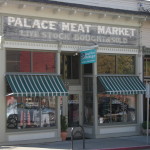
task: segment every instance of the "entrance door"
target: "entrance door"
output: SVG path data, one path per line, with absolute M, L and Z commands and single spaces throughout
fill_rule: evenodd
M 71 89 L 69 92 L 69 95 L 67 96 L 62 97 L 61 104 L 60 102 L 61 110 L 61 114 L 63 114 L 66 118 L 68 122 L 68 127 L 71 127 L 79 125 L 79 124 L 82 125 L 82 108 L 81 93 L 82 93 L 81 88 L 80 86 L 74 86 L 72 91 Z
M 80 101 L 80 95 L 76 93 L 77 94 L 70 94 L 68 97 L 68 103 L 67 101 L 68 105 L 67 103 L 68 107 L 68 127 L 78 126 L 80 123 L 80 116 L 79 118 L 80 114 L 80 103 L 79 105 Z

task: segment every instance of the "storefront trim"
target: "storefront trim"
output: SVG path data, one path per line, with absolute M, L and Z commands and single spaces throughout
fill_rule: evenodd
M 29 42 L 23 42 L 19 41 L 21 42 L 15 41 L 5 41 L 4 43 L 4 47 L 7 48 L 16 48 L 29 49 L 42 50 L 40 49 L 45 50 L 58 50 L 58 44 L 41 43 Z

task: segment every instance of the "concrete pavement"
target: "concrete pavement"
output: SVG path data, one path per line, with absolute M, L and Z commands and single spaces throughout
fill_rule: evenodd
M 139 149 L 141 150 L 146 149 L 150 150 L 150 138 L 148 144 L 147 142 L 147 137 L 145 136 L 131 136 L 129 137 L 110 138 L 92 139 L 85 139 L 85 149 L 88 150 L 135 150 Z M 49 150 L 70 150 L 72 149 L 71 140 L 66 140 L 68 141 L 55 142 L 51 143 L 47 143 L 29 144 L 24 145 L 6 146 L 0 146 L 0 149 L 9 150 Z M 83 150 L 83 140 L 75 140 L 73 144 L 73 150 Z

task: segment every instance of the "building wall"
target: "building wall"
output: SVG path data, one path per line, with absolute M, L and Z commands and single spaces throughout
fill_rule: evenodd
M 144 46 L 150 48 L 150 20 L 145 21 L 142 25 L 141 31 L 142 35 L 141 39 L 142 38 L 141 40 L 142 42 L 142 46 Z
M 117 9 L 130 10 L 137 11 L 137 5 L 138 1 L 136 0 L 125 0 L 127 1 L 121 0 L 75 0 L 77 1 L 69 0 L 51 0 L 54 1 L 62 2 L 71 3 L 78 4 L 82 4 L 90 6 L 104 7 L 109 8 Z
M 11 1 L 7 5 L 1 6 L 0 13 L 3 16 L 9 16 L 13 15 L 31 17 L 35 18 L 39 18 L 67 20 L 75 22 L 77 21 L 100 24 L 102 23 L 104 24 L 119 25 L 132 27 L 136 27 L 140 28 L 139 17 L 132 19 L 131 20 L 130 15 L 127 15 L 129 18 L 126 17 L 126 14 L 111 13 L 105 16 L 100 16 L 99 12 L 93 10 L 91 14 L 86 14 L 92 11 L 90 10 L 78 9 L 75 14 L 71 12 L 72 9 L 68 7 L 61 7 L 60 11 L 53 6 L 44 4 L 42 4 L 43 8 L 38 4 L 31 5 L 31 3 L 23 3 L 27 4 L 25 8 L 19 5 L 20 3 L 17 2 L 11 3 Z M 29 131 L 25 133 L 22 132 L 6 133 L 6 126 L 5 93 L 5 81 L 4 77 L 5 73 L 5 65 L 6 59 L 5 52 L 5 48 L 16 48 L 42 50 L 50 50 L 57 51 L 59 46 L 58 47 L 58 43 L 53 45 L 49 43 L 21 41 L 12 41 L 4 40 L 4 47 L 0 51 L 1 68 L 0 73 L 0 84 L 1 82 L 0 91 L 1 102 L 0 109 L 0 120 L 1 118 L 0 127 L 0 143 L 8 142 L 8 141 L 12 144 L 11 142 L 15 143 L 15 142 L 19 141 L 19 142 L 28 140 L 32 140 L 36 139 L 36 142 L 41 141 L 40 139 L 48 138 L 47 139 L 49 142 L 51 137 L 52 141 L 60 140 L 58 130 L 51 130 L 51 132 L 45 131 Z M 128 0 L 126 1 L 120 0 L 119 4 L 119 0 L 107 1 L 92 1 L 88 0 L 88 4 L 94 3 L 94 5 L 110 6 L 119 8 L 123 8 L 136 9 L 135 1 L 133 0 L 132 1 Z M 103 48 L 98 49 L 98 52 L 109 53 L 115 53 L 134 54 L 138 54 L 138 49 L 132 50 L 132 48 L 127 49 L 123 47 L 117 48 L 105 48 L 101 47 Z M 77 51 L 78 45 L 69 46 L 67 45 L 62 45 L 60 51 Z M 134 124 L 134 128 L 130 127 L 129 129 L 125 128 L 127 132 L 133 131 L 135 135 L 137 129 Z M 100 134 L 102 131 L 104 135 L 107 129 L 99 129 L 99 128 L 94 131 L 95 133 L 99 131 Z M 89 129 L 85 129 L 91 134 L 93 129 Z M 110 133 L 114 134 L 113 129 L 109 129 Z M 141 70 L 138 70 L 137 72 L 138 76 Z M 117 132 L 120 132 L 120 129 L 116 129 Z M 81 1 L 81 3 L 85 3 L 85 1 Z M 141 110 L 137 113 L 141 114 Z M 121 17 L 115 17 L 121 15 Z M 137 62 L 140 63 L 141 61 Z M 2 30 L 2 25 L 1 28 Z
M 138 26 L 139 26 L 138 17 L 134 19 L 127 18 L 125 18 L 129 16 L 124 15 L 126 14 L 114 13 L 115 14 L 107 12 L 108 14 L 106 17 L 100 16 L 100 14 L 96 11 L 81 9 L 79 9 L 73 8 L 77 10 L 77 13 L 73 14 L 69 11 L 71 11 L 71 8 L 67 7 L 59 7 L 61 10 L 57 12 L 57 10 L 55 13 L 55 4 L 53 7 L 50 5 L 46 6 L 45 4 L 40 5 L 38 4 L 31 5 L 31 3 L 26 3 L 27 6 L 25 8 L 21 8 L 17 5 L 14 3 L 8 3 L 7 6 L 1 7 L 0 12 L 1 13 L 2 13 L 5 15 L 9 14 L 14 15 L 18 15 L 16 14 L 22 15 L 35 17 L 39 16 L 38 17 L 50 18 L 57 19 L 72 20 L 85 22 L 96 23 L 102 23 L 119 25 Z M 85 14 L 89 12 L 93 12 L 92 13 L 91 15 Z M 122 16 L 118 19 L 115 17 L 119 15 Z M 41 6 L 45 7 L 41 10 Z M 114 14 L 115 16 L 113 16 Z M 104 13 L 105 15 L 105 12 Z

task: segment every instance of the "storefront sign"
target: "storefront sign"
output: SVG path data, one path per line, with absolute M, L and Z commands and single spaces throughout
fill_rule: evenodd
M 77 44 L 82 43 L 91 43 L 115 45 L 129 45 L 138 46 L 138 36 L 139 36 L 137 28 L 133 28 L 121 26 L 116 26 L 100 24 L 91 24 L 80 22 L 73 22 L 57 20 L 39 19 L 28 18 L 24 17 L 24 18 L 13 16 L 5 16 L 4 19 L 4 37 L 8 39 L 20 40 L 39 41 L 41 42 L 44 41 L 46 42 L 53 41 L 75 42 Z
M 81 60 L 81 64 L 87 64 L 96 62 L 96 49 L 90 49 L 92 50 L 81 51 L 80 54 Z

